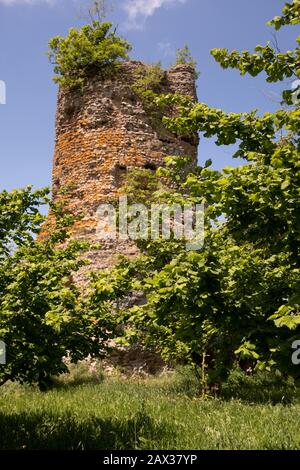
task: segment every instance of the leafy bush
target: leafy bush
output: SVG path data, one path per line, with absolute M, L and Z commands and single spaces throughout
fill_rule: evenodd
M 33 240 L 34 236 L 38 231 L 44 219 L 39 211 L 38 207 L 49 202 L 48 196 L 49 192 L 47 189 L 35 191 L 30 187 L 19 190 L 14 190 L 10 192 L 3 190 L 0 194 L 0 260 L 9 256 L 13 248 L 30 244 Z
M 107 313 L 102 304 L 93 309 L 88 295 L 82 297 L 72 275 L 86 262 L 79 256 L 89 247 L 86 243 L 68 240 L 68 228 L 74 219 L 60 207 L 52 207 L 53 226 L 38 240 L 32 235 L 39 231 L 43 219 L 39 211 L 39 205 L 47 202 L 46 191 L 32 192 L 29 188 L 11 193 L 4 192 L 0 194 L 1 207 L 0 218 L 1 229 L 0 234 L 0 338 L 7 346 L 7 363 L 0 368 L 0 386 L 8 380 L 30 383 L 38 383 L 41 389 L 45 389 L 51 382 L 51 376 L 68 371 L 63 358 L 68 355 L 73 362 L 83 359 L 89 354 L 102 354 L 106 340 L 111 329 L 104 319 Z M 9 251 L 12 242 L 14 246 Z
M 252 403 L 267 403 L 269 402 L 273 404 L 280 403 L 290 403 L 299 396 L 299 392 L 295 386 L 294 382 L 290 379 L 286 379 L 279 373 L 276 374 L 268 372 L 259 372 L 253 375 L 246 375 L 245 372 L 240 369 L 236 368 L 230 374 L 227 380 L 222 384 L 221 391 L 221 396 L 226 399 L 237 399 Z
M 75 28 L 70 29 L 67 37 L 56 36 L 49 41 L 50 50 L 48 54 L 51 62 L 54 64 L 54 71 L 56 75 L 53 80 L 63 86 L 72 87 L 79 86 L 83 84 L 88 74 L 92 72 L 98 72 L 104 77 L 115 73 L 117 69 L 117 64 L 121 61 L 128 58 L 128 53 L 131 49 L 129 43 L 116 34 L 115 31 L 111 31 L 112 23 L 93 20 L 91 25 L 83 26 L 79 31 Z

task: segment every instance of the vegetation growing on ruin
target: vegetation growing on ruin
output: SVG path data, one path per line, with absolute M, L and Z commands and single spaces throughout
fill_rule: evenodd
M 135 94 L 142 103 L 144 108 L 147 113 L 149 119 L 156 130 L 162 136 L 166 131 L 166 129 L 162 122 L 163 115 L 161 106 L 159 106 L 157 99 L 163 92 L 163 87 L 166 76 L 166 72 L 163 70 L 160 62 L 150 65 L 145 64 L 138 68 L 136 72 L 136 79 L 132 87 L 132 89 Z
M 186 44 L 183 48 L 179 48 L 177 51 L 176 58 L 176 65 L 178 65 L 183 64 L 188 65 L 194 70 L 195 74 L 195 78 L 197 79 L 200 77 L 200 73 L 198 70 L 198 66 L 197 62 L 192 55 L 188 45 Z
M 93 19 L 91 23 L 82 27 L 81 29 L 71 28 L 66 37 L 56 36 L 49 41 L 49 58 L 53 65 L 55 74 L 54 81 L 65 87 L 73 87 L 82 86 L 90 73 L 97 73 L 101 76 L 105 77 L 114 75 L 120 62 L 128 58 L 128 53 L 131 49 L 130 44 L 125 40 L 115 33 L 117 31 L 112 29 L 113 25 L 109 22 L 104 22 Z
M 136 80 L 132 88 L 138 97 L 142 102 L 146 110 L 150 112 L 158 108 L 155 102 L 157 95 L 161 93 L 161 89 L 162 83 L 165 78 L 165 72 L 162 68 L 160 62 L 152 65 L 144 65 L 138 68 L 136 72 Z

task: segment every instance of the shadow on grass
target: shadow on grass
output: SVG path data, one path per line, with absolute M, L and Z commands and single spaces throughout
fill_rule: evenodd
M 274 373 L 259 372 L 252 375 L 247 375 L 240 369 L 234 369 L 230 374 L 226 382 L 222 384 L 221 388 L 215 396 L 226 401 L 228 400 L 235 399 L 245 403 L 266 404 L 288 404 L 300 399 L 300 393 L 299 389 L 292 381 Z M 153 378 L 144 384 L 141 384 L 131 379 L 131 385 L 136 393 L 145 388 L 161 393 L 164 396 L 175 398 L 184 397 L 192 399 L 195 398 L 201 398 L 201 379 L 195 372 L 195 368 L 187 367 L 178 367 L 173 374 L 159 377 L 157 379 Z M 105 378 L 103 374 L 86 374 L 79 368 L 74 368 L 70 374 L 64 374 L 61 379 L 55 380 L 51 388 L 63 388 L 65 389 L 82 385 L 96 385 L 104 382 Z
M 175 432 L 162 422 L 155 423 L 153 419 L 143 412 L 139 412 L 130 419 L 103 419 L 91 416 L 79 419 L 69 414 L 56 415 L 52 414 L 23 413 L 6 415 L 0 411 L 0 450 L 6 450 L 31 449 L 52 450 L 128 450 L 149 449 L 159 443 L 165 435 L 172 439 Z
M 257 373 L 252 376 L 248 376 L 239 369 L 232 371 L 226 383 L 222 385 L 220 397 L 226 400 L 232 399 L 236 399 L 246 403 L 266 404 L 270 403 L 275 405 L 280 403 L 287 404 L 299 399 L 299 389 L 288 379 L 283 378 L 282 376 L 269 373 Z

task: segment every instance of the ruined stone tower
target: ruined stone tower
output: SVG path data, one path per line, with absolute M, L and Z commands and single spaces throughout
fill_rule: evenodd
M 89 78 L 82 90 L 60 90 L 56 119 L 56 141 L 53 168 L 53 200 L 57 201 L 62 198 L 61 189 L 66 189 L 68 207 L 76 214 L 83 214 L 82 218 L 76 222 L 72 230 L 74 237 L 98 242 L 96 235 L 97 218 L 96 213 L 99 204 L 104 203 L 116 195 L 127 170 L 132 167 L 142 167 L 154 169 L 162 164 L 166 155 L 192 155 L 196 162 L 198 141 L 196 136 L 188 138 L 181 138 L 165 130 L 162 135 L 157 130 L 141 101 L 133 91 L 136 75 L 145 65 L 140 62 L 129 61 L 122 64 L 118 73 L 114 78 L 104 79 L 94 76 Z M 196 98 L 195 77 L 193 69 L 187 65 L 178 65 L 165 72 L 161 85 L 163 93 L 180 93 Z M 91 252 L 90 257 L 94 267 L 103 268 L 113 264 L 117 253 L 122 253 L 131 256 L 138 251 L 133 243 L 110 242 L 106 243 L 100 252 Z

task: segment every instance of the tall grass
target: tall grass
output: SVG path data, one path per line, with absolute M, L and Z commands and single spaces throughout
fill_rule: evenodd
M 111 378 L 99 382 L 76 385 L 71 381 L 42 394 L 35 388 L 10 384 L 0 389 L 1 408 L 0 413 L 0 449 L 145 449 L 149 450 L 172 449 L 300 449 L 300 433 L 299 429 L 300 403 L 296 399 L 290 404 L 257 403 L 231 399 L 227 390 L 227 399 L 200 400 L 197 380 L 187 372 L 149 379 L 131 379 Z

